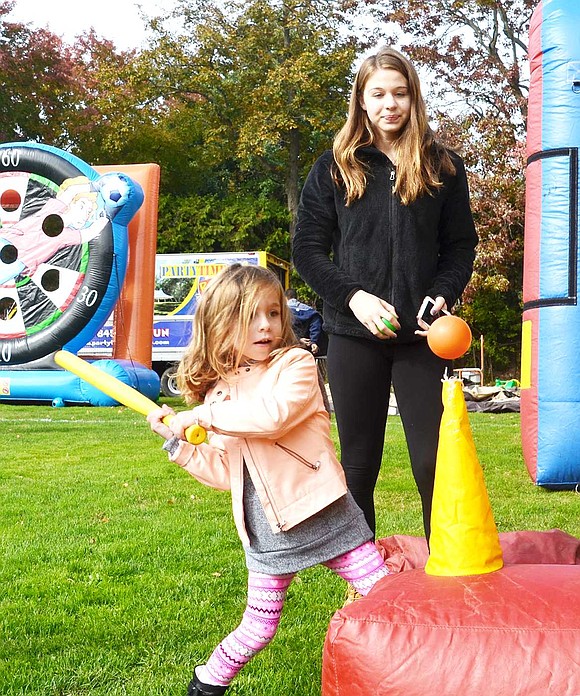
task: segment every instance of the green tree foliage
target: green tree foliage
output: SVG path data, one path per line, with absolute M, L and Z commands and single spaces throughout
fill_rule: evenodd
M 0 1 L 0 82 L 3 86 L 0 92 L 0 141 L 4 142 L 34 140 L 47 142 L 64 147 L 69 144 L 65 124 L 67 112 L 74 108 L 77 94 L 74 75 L 70 59 L 71 49 L 62 42 L 60 38 L 46 30 L 32 30 L 25 24 L 7 21 L 6 17 L 13 8 L 14 2 Z
M 165 195 L 160 196 L 158 248 L 159 253 L 266 250 L 282 258 L 288 259 L 290 254 L 288 232 L 288 212 L 284 205 L 272 198 L 249 195 L 230 195 L 222 197 L 215 194 L 180 196 Z
M 136 51 L 118 52 L 110 41 L 99 38 L 91 31 L 77 38 L 71 57 L 80 93 L 75 113 L 71 115 L 68 124 L 72 150 L 91 164 L 116 164 L 142 162 L 155 162 L 161 166 L 163 189 L 178 195 L 201 187 L 206 179 L 208 160 L 200 155 L 201 149 L 198 144 L 202 137 L 202 121 L 193 122 L 188 116 L 188 99 L 180 101 L 160 96 L 151 76 L 151 64 L 148 56 Z
M 463 154 L 469 174 L 473 209 L 480 239 L 474 275 L 465 295 L 466 303 L 473 305 L 463 310 L 468 316 L 476 337 L 484 333 L 487 349 L 488 369 L 513 372 L 518 369 L 520 337 L 525 185 L 525 136 L 528 88 L 526 58 L 529 22 L 536 0 L 431 0 L 427 2 L 412 0 L 383 0 L 372 7 L 375 15 L 383 21 L 394 22 L 402 31 L 403 50 L 419 67 L 429 88 L 428 102 L 440 136 Z
M 271 196 L 284 196 L 292 225 L 297 208 L 301 180 L 313 157 L 330 144 L 331 138 L 344 119 L 353 63 L 359 51 L 368 44 L 351 31 L 356 7 L 350 2 L 350 10 L 335 0 L 253 0 L 249 2 L 234 0 L 225 6 L 221 2 L 202 0 L 180 0 L 176 13 L 183 25 L 179 36 L 155 22 L 157 40 L 151 51 L 152 73 L 159 76 L 160 93 L 167 95 L 195 95 L 191 105 L 204 113 L 204 145 L 223 161 L 231 163 L 232 183 L 236 188 L 254 191 L 256 182 L 269 182 Z
M 99 38 L 92 30 L 80 35 L 72 46 L 64 44 L 59 37 L 44 29 L 32 29 L 21 23 L 9 22 L 5 19 L 15 2 L 0 1 L 0 75 L 3 85 L 10 86 L 0 92 L 0 137 L 3 142 L 34 140 L 69 150 L 91 164 L 115 164 L 152 161 L 160 164 L 170 187 L 179 192 L 179 186 L 194 186 L 204 180 L 203 167 L 192 167 L 188 150 L 199 134 L 200 127 L 184 133 L 179 109 L 169 102 L 160 100 L 150 79 L 149 64 L 136 51 L 118 52 L 112 42 Z

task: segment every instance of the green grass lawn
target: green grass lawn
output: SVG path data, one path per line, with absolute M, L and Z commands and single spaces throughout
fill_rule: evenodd
M 229 495 L 203 487 L 167 459 L 143 418 L 124 408 L 62 408 L 0 405 L 0 589 L 0 695 L 93 696 L 183 696 L 194 665 L 201 663 L 224 634 L 236 626 L 245 605 L 245 568 L 241 548 L 231 519 Z M 233 696 L 319 696 L 321 652 L 328 621 L 344 599 L 345 583 L 321 567 L 302 572 L 291 587 L 279 633 L 273 643 L 242 672 L 230 690 Z M 551 492 L 533 485 L 523 464 L 519 436 L 519 414 L 470 414 L 473 434 L 499 531 L 559 528 L 580 538 L 580 495 L 572 491 Z M 378 535 L 422 534 L 419 500 L 412 481 L 400 418 L 389 418 L 384 463 L 377 491 Z

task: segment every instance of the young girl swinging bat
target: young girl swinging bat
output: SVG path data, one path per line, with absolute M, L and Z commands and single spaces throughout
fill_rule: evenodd
M 217 646 L 204 665 L 196 666 L 187 696 L 223 695 L 239 670 L 273 639 L 278 626 L 287 590 L 297 571 L 322 563 L 353 585 L 364 596 L 388 571 L 372 540 L 373 534 L 346 487 L 344 472 L 336 457 L 313 356 L 297 346 L 286 301 L 279 280 L 266 268 L 233 264 L 216 276 L 205 289 L 194 317 L 193 339 L 178 369 L 178 383 L 187 404 L 204 403 L 176 414 L 166 404 L 147 416 L 152 429 L 166 440 L 163 447 L 174 461 L 204 484 L 231 492 L 234 520 L 244 549 L 248 571 L 248 599 L 241 623 Z M 208 431 L 208 441 L 196 446 L 184 441 L 184 430 L 197 423 Z M 170 428 L 161 419 L 171 414 Z

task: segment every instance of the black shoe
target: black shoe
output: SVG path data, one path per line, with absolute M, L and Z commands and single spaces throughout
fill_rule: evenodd
M 209 685 L 200 681 L 194 671 L 193 678 L 188 686 L 187 696 L 222 696 L 226 691 L 228 687 L 227 686 Z

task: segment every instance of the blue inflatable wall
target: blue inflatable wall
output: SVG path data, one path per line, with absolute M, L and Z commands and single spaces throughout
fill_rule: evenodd
M 531 477 L 539 485 L 555 488 L 574 488 L 580 481 L 580 310 L 578 305 L 579 267 L 578 221 L 580 122 L 580 2 L 576 0 L 543 0 L 534 11 L 530 26 L 529 52 L 531 76 L 527 137 L 526 212 L 525 220 L 521 402 L 522 441 L 525 461 Z

